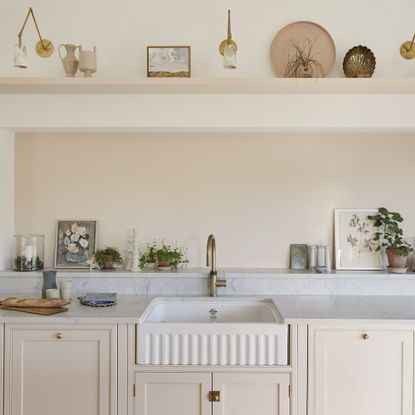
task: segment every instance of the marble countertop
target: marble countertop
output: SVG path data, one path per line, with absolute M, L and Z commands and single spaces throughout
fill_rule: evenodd
M 415 296 L 367 296 L 293 295 L 262 297 L 272 299 L 286 324 L 307 324 L 352 323 L 415 324 Z M 112 307 L 100 308 L 87 307 L 80 304 L 78 300 L 73 301 L 67 312 L 50 316 L 42 316 L 7 310 L 0 309 L 0 323 L 18 323 L 79 324 L 131 324 L 136 323 L 150 302 L 155 298 L 172 296 L 119 295 L 117 305 Z M 218 297 L 219 302 L 222 298 L 237 298 L 236 297 Z
M 340 295 L 312 295 L 308 296 L 298 295 L 290 296 L 271 296 L 274 302 L 283 318 L 285 323 L 289 324 L 348 323 L 354 323 L 415 324 L 415 296 L 378 296 L 372 295 L 368 296 Z
M 53 324 L 55 323 L 76 324 L 80 323 L 85 324 L 123 324 L 136 323 L 143 312 L 154 297 L 142 295 L 118 295 L 117 305 L 109 307 L 91 307 L 82 305 L 77 299 L 73 299 L 71 304 L 68 306 L 68 311 L 50 316 L 43 316 L 16 311 L 0 309 L 0 323 L 42 323 Z M 21 296 L 16 295 L 16 297 L 25 297 Z

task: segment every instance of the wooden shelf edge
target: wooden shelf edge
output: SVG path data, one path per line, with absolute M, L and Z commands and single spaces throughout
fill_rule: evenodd
M 103 78 L 96 77 L 87 79 L 81 78 L 0 78 L 0 94 L 344 94 L 415 94 L 415 78 L 379 78 L 361 79 L 339 78 L 304 79 L 272 78 L 257 78 L 253 79 L 233 78 Z

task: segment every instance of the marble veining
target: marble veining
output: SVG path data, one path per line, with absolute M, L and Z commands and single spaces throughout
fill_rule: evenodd
M 219 289 L 219 295 L 339 295 L 378 295 L 385 296 L 392 295 L 415 296 L 415 273 L 400 275 L 383 272 L 335 272 L 328 274 L 319 274 L 301 271 L 266 269 L 226 269 L 219 271 L 219 278 L 226 277 L 228 287 Z M 153 295 L 209 295 L 208 269 L 185 269 L 173 272 L 158 272 L 153 270 L 137 273 L 119 271 L 115 272 L 58 271 L 58 279 L 72 279 L 74 283 L 74 294 L 78 295 L 88 292 L 114 291 L 120 294 Z M 0 295 L 8 294 L 17 292 L 25 295 L 36 296 L 40 293 L 42 282 L 42 273 L 22 273 L 10 271 L 0 271 Z

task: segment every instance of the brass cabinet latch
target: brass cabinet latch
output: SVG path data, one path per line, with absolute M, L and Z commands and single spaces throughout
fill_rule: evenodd
M 220 402 L 220 391 L 210 391 L 209 394 L 209 402 Z

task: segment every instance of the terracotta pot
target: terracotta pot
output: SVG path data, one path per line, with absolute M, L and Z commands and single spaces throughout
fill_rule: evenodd
M 397 255 L 396 250 L 393 248 L 389 248 L 385 250 L 388 258 L 389 266 L 389 267 L 394 268 L 406 268 L 407 259 L 408 257 L 407 256 L 403 256 Z
M 102 267 L 102 269 L 106 270 L 110 270 L 114 269 L 113 264 L 114 263 L 113 258 L 108 258 L 104 263 Z
M 159 261 L 158 265 L 158 269 L 161 270 L 166 271 L 171 269 L 171 265 L 170 261 Z

